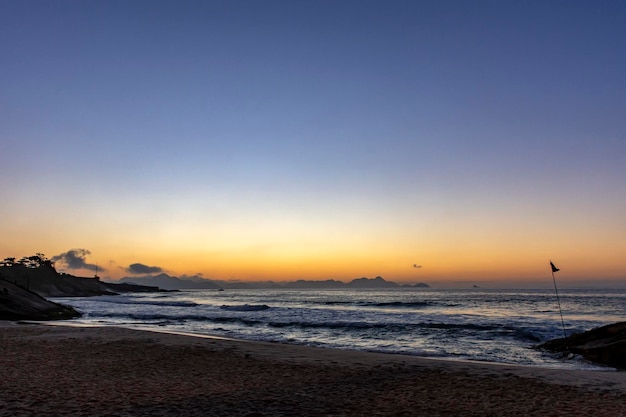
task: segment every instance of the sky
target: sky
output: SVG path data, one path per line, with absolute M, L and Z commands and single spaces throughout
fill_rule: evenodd
M 144 273 L 164 272 L 171 275 L 240 280 L 350 279 L 379 276 L 395 282 L 551 282 L 550 259 L 561 269 L 557 277 L 565 281 L 626 279 L 626 3 L 622 1 L 427 0 L 423 1 L 209 1 L 113 0 L 96 2 L 45 0 L 0 0 L 0 258 L 28 256 L 38 252 L 56 260 L 57 270 L 91 276 L 97 264 L 100 276 L 111 279 Z

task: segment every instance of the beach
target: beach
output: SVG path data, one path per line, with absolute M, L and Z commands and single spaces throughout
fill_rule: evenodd
M 86 327 L 0 322 L 0 416 L 361 416 L 626 416 L 626 372 L 611 371 L 567 370 L 433 359 L 411 356 L 317 348 L 304 346 L 156 332 L 113 327 Z

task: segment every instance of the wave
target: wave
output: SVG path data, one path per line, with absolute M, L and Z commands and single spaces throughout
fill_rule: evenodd
M 360 322 L 303 322 L 294 321 L 290 322 L 268 322 L 268 327 L 281 328 L 291 327 L 303 329 L 323 328 L 336 329 L 369 329 L 386 327 L 387 325 L 383 324 Z
M 143 301 L 141 302 L 137 302 L 133 304 L 142 304 L 149 305 L 162 306 L 185 307 L 194 307 L 200 305 L 196 303 L 189 301 L 170 301 L 166 302 L 152 301 L 153 302 L 147 301 Z
M 511 336 L 515 339 L 536 342 L 540 341 L 542 338 L 537 335 L 532 329 L 525 329 L 517 327 L 502 325 L 494 325 L 467 323 L 422 323 L 418 326 L 425 328 L 456 331 L 460 332 L 469 331 L 477 333 L 486 333 L 491 334 L 494 336 Z
M 186 315 L 174 316 L 166 314 L 150 313 L 112 313 L 98 314 L 92 318 L 114 318 L 118 319 L 123 318 L 136 321 L 141 321 L 147 324 L 154 322 L 182 323 L 188 321 L 210 322 L 219 323 L 238 323 L 250 326 L 260 325 L 264 323 L 259 320 L 247 319 L 239 317 L 209 317 L 201 315 Z
M 354 305 L 362 307 L 382 307 L 405 308 L 419 308 L 431 306 L 434 304 L 432 302 L 422 301 L 405 302 L 395 301 L 385 302 L 365 301 L 326 301 L 322 304 L 327 305 Z
M 169 314 L 164 311 L 128 312 L 110 312 L 94 315 L 89 319 L 110 318 L 116 321 L 141 322 L 147 325 L 174 326 L 192 322 L 239 327 L 255 328 L 262 332 L 264 327 L 281 332 L 296 332 L 306 338 L 307 332 L 338 334 L 343 334 L 349 337 L 358 337 L 359 340 L 376 339 L 380 337 L 420 339 L 424 337 L 444 338 L 450 340 L 472 338 L 487 340 L 513 339 L 529 345 L 533 345 L 546 339 L 544 329 L 491 324 L 436 322 L 387 322 L 365 321 L 338 321 L 291 320 L 283 321 L 255 316 L 237 314 L 233 316 L 208 314 L 184 314 L 185 310 L 181 310 L 181 314 Z M 264 304 L 243 304 L 245 305 L 222 306 L 221 309 L 227 311 L 261 311 L 271 308 Z
M 200 305 L 192 301 L 180 300 L 179 301 L 173 300 L 168 301 L 150 300 L 146 300 L 128 297 L 120 296 L 101 296 L 97 298 L 94 296 L 94 301 L 100 302 L 118 304 L 135 305 L 147 305 L 162 306 L 185 307 L 194 307 Z
M 185 314 L 175 315 L 153 311 L 145 313 L 111 312 L 97 315 L 98 317 L 123 318 L 134 320 L 152 321 L 159 320 L 212 322 L 217 323 L 239 323 L 249 326 L 267 326 L 272 328 L 325 329 L 352 331 L 365 331 L 370 330 L 397 333 L 413 332 L 417 335 L 427 330 L 438 330 L 451 332 L 450 338 L 463 333 L 491 333 L 495 335 L 508 335 L 518 339 L 537 341 L 541 340 L 532 329 L 524 329 L 512 326 L 488 324 L 463 323 L 429 322 L 408 323 L 401 322 L 343 321 L 271 321 L 246 317 L 219 316 L 195 314 Z M 262 311 L 272 308 L 264 304 L 245 304 L 243 305 L 224 305 L 219 308 L 226 311 Z
M 228 311 L 260 311 L 269 309 L 271 308 L 267 305 L 263 304 L 259 305 L 243 304 L 245 305 L 221 305 L 220 309 Z
M 386 307 L 407 308 L 426 307 L 432 305 L 432 303 L 419 301 L 411 302 L 401 302 L 398 301 L 394 302 L 389 302 L 369 303 L 369 305 L 380 307 Z
M 386 323 L 364 322 L 312 322 L 292 321 L 290 322 L 271 322 L 267 323 L 268 327 L 281 328 L 285 328 L 290 327 L 302 329 L 321 329 L 325 328 L 329 329 L 349 331 L 363 331 L 371 330 L 395 333 L 414 333 L 417 337 L 426 329 L 431 329 L 449 331 L 452 333 L 449 337 L 460 336 L 464 333 L 484 333 L 502 336 L 511 336 L 516 339 L 520 340 L 537 342 L 543 339 L 531 330 L 523 329 L 507 326 L 487 325 L 483 325 L 471 323 L 430 323 L 426 322 L 416 323 Z

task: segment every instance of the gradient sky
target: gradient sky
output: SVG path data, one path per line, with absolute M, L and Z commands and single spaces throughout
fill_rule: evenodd
M 42 252 L 50 258 L 81 248 L 78 264 L 57 263 L 58 269 L 85 275 L 98 263 L 101 277 L 129 276 L 128 266 L 135 263 L 178 276 L 200 274 L 205 278 L 254 280 L 341 279 L 381 276 L 394 281 L 550 280 L 549 258 L 561 268 L 560 280 L 626 279 L 626 1 L 321 1 L 110 1 L 0 0 L 0 257 L 17 257 Z

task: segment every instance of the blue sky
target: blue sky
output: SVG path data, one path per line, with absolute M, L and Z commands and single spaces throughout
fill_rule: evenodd
M 624 112 L 626 97 L 625 3 L 617 1 L 264 1 L 211 2 L 207 1 L 0 1 L 0 174 L 0 191 L 12 197 L 2 203 L 1 233 L 15 238 L 0 245 L 3 256 L 19 256 L 41 251 L 51 256 L 75 248 L 86 248 L 114 278 L 126 266 L 136 262 L 163 267 L 173 273 L 203 273 L 206 277 L 277 278 L 344 278 L 379 275 L 410 280 L 416 272 L 406 266 L 423 262 L 423 278 L 542 277 L 547 256 L 569 263 L 574 277 L 624 277 L 626 239 L 626 146 Z

